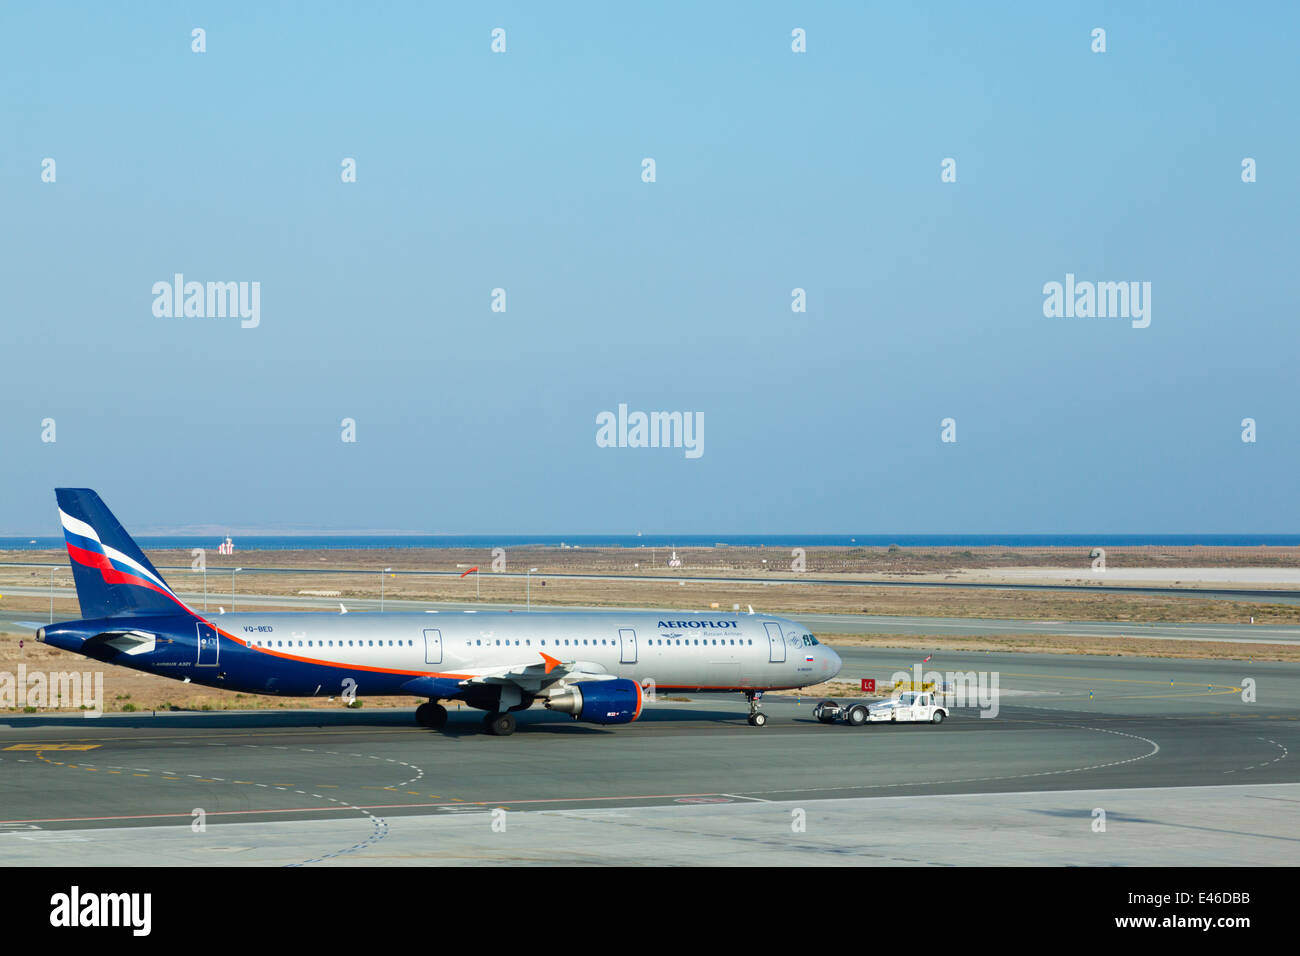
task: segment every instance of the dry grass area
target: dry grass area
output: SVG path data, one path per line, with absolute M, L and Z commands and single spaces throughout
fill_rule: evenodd
M 671 578 L 678 574 L 726 576 L 792 575 L 791 549 L 750 547 L 695 547 L 674 549 L 682 566 L 668 568 L 672 548 L 579 548 L 537 545 L 510 547 L 507 569 L 513 572 L 538 565 L 551 574 L 601 573 L 655 575 Z M 883 575 L 938 575 L 966 570 L 1037 567 L 1089 570 L 1089 548 L 1006 547 L 889 547 L 812 547 L 804 549 L 805 573 L 821 576 L 876 577 Z M 321 549 L 305 548 L 292 550 L 242 551 L 228 557 L 207 551 L 207 564 L 212 573 L 237 567 L 275 567 L 314 570 L 392 567 L 396 570 L 457 571 L 477 565 L 483 568 L 485 581 L 493 558 L 487 550 L 455 548 Z M 1300 568 L 1300 547 L 1111 547 L 1101 535 L 1096 544 L 1105 548 L 1107 568 Z M 0 562 L 67 562 L 64 551 L 0 551 Z M 189 568 L 192 558 L 187 550 L 156 550 L 148 553 L 154 565 Z
M 879 697 L 886 697 L 886 693 L 868 694 L 863 693 L 859 682 L 834 680 L 795 690 L 787 690 L 768 692 L 765 696 L 776 696 L 821 699 L 851 697 L 856 698 Z
M 979 588 L 932 588 L 784 583 L 703 582 L 655 573 L 664 580 L 589 580 L 552 577 L 562 559 L 573 552 L 547 547 L 515 564 L 542 568 L 531 580 L 532 602 L 551 606 L 636 606 L 707 610 L 751 606 L 768 613 L 853 613 L 1006 619 L 1168 622 L 1247 622 L 1253 616 L 1258 624 L 1300 625 L 1300 605 L 1227 601 L 1193 596 L 1132 594 L 1119 589 L 1111 593 Z M 385 551 L 251 552 L 236 557 L 244 568 L 236 577 L 235 606 L 252 596 L 312 594 L 342 601 L 380 598 L 380 567 L 397 570 L 455 571 L 456 562 L 439 550 L 402 549 Z M 525 580 L 486 573 L 465 578 L 426 574 L 402 574 L 384 577 L 385 598 L 433 602 L 481 600 L 486 603 L 524 603 Z M 0 595 L 12 586 L 49 587 L 48 569 L 0 565 Z M 223 568 L 209 555 L 208 608 L 231 605 L 230 566 Z M 163 571 L 171 584 L 183 593 L 201 595 L 204 576 L 186 570 Z M 0 562 L 16 560 L 66 562 L 64 555 L 50 552 L 0 552 Z M 48 599 L 5 595 L 0 608 L 48 610 Z M 56 615 L 76 614 L 67 571 L 54 576 L 68 600 L 56 604 Z M 158 567 L 189 566 L 188 554 L 159 552 L 149 555 Z M 258 567 L 304 566 L 302 573 L 258 573 Z M 373 566 L 368 573 L 329 573 L 332 569 Z M 681 574 L 703 574 L 703 570 L 691 567 Z
M 834 635 L 822 641 L 832 647 L 863 646 L 928 651 L 946 650 L 1091 655 L 1099 656 L 1290 662 L 1300 662 L 1300 646 L 1285 644 L 1253 644 L 1201 641 L 1158 640 L 1118 637 L 1094 637 L 1009 634 L 961 637 L 948 635 L 859 634 L 855 635 Z
M 564 548 L 540 545 L 509 548 L 509 571 L 539 565 L 553 573 L 608 573 L 720 575 L 790 574 L 792 558 L 791 549 L 750 547 L 696 547 L 675 549 L 681 568 L 667 567 L 673 548 Z M 935 574 L 960 570 L 1014 567 L 1090 568 L 1090 548 L 986 547 L 889 547 L 813 547 L 804 549 L 807 573 L 871 576 L 886 574 Z M 252 565 L 283 567 L 393 567 L 399 570 L 447 570 L 490 565 L 491 555 L 482 549 L 443 549 L 401 548 L 383 549 L 261 551 L 222 556 L 208 552 L 209 568 Z M 1300 567 L 1300 547 L 1110 547 L 1100 535 L 1096 544 L 1105 548 L 1108 568 L 1219 567 L 1252 568 Z M 162 551 L 150 554 L 151 560 L 189 566 L 189 552 Z
M 17 676 L 19 666 L 24 664 L 28 673 L 104 672 L 104 712 L 205 711 L 271 709 L 341 709 L 345 706 L 340 698 L 290 698 L 232 692 L 181 683 L 172 679 L 94 661 L 34 642 L 29 635 L 22 637 L 0 633 L 0 670 Z M 362 708 L 392 707 L 413 709 L 418 701 L 409 697 L 361 697 Z M 22 712 L 24 707 L 0 708 L 0 714 Z M 18 648 L 20 639 L 26 645 Z

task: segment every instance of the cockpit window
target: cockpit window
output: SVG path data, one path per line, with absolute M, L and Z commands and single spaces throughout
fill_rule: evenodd
M 820 644 L 813 635 L 809 634 L 804 634 L 802 637 L 802 642 L 803 646 L 812 646 Z

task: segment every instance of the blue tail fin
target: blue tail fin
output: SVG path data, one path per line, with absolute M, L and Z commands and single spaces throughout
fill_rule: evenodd
M 173 614 L 188 610 L 93 490 L 58 488 L 56 497 L 82 615 L 86 619 L 126 615 Z

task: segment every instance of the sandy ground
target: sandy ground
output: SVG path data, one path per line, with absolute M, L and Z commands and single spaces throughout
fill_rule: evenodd
M 1150 585 L 1155 586 L 1244 588 L 1255 587 L 1290 588 L 1300 586 L 1300 568 L 1288 567 L 1117 567 L 1109 566 L 1103 570 L 1070 568 L 1028 567 L 986 569 L 964 569 L 943 575 L 943 580 L 978 583 L 1034 583 L 1084 585 Z
M 1300 604 L 1264 604 L 1182 596 L 893 587 L 707 582 L 655 574 L 663 580 L 586 580 L 548 576 L 566 553 L 549 547 L 517 564 L 542 568 L 531 580 L 531 599 L 540 606 L 647 606 L 705 610 L 752 606 L 768 613 L 856 613 L 1009 619 L 1241 623 L 1300 625 Z M 237 557 L 243 570 L 235 577 L 236 603 L 239 594 L 336 596 L 342 601 L 380 598 L 382 567 L 411 571 L 455 571 L 456 562 L 436 551 L 251 552 Z M 464 578 L 415 573 L 383 576 L 383 593 L 387 598 L 428 601 L 472 601 L 524 603 L 526 581 L 487 573 Z M 48 611 L 48 599 L 5 594 L 11 587 L 48 588 L 51 579 L 48 568 L 6 566 L 25 552 L 0 553 L 0 609 Z M 177 552 L 158 552 L 149 556 L 161 569 L 179 565 L 187 570 L 162 571 L 174 588 L 200 596 L 205 575 L 189 572 L 190 558 Z M 231 566 L 219 568 L 213 559 L 207 574 L 208 605 L 211 610 L 231 604 Z M 56 615 L 76 614 L 68 571 L 55 571 L 54 581 L 65 602 L 56 601 Z M 45 552 L 20 558 L 25 561 L 46 560 L 67 568 L 63 554 Z M 300 567 L 301 573 L 259 573 L 258 567 Z M 326 573 L 343 568 L 367 568 L 356 573 Z M 705 569 L 690 567 L 680 573 L 703 574 Z M 640 574 L 644 569 L 630 568 L 621 573 Z M 600 573 L 620 573 L 608 566 Z
M 521 546 L 507 550 L 507 570 L 516 572 L 535 565 L 550 573 L 622 573 L 655 574 L 670 578 L 679 573 L 726 576 L 790 575 L 799 559 L 807 575 L 879 578 L 883 575 L 931 576 L 1003 569 L 1060 569 L 1091 573 L 1090 548 L 941 547 L 871 548 L 845 547 L 805 548 L 800 559 L 790 549 L 745 547 L 665 548 L 562 548 L 554 546 Z M 480 565 L 487 579 L 493 558 L 489 550 L 448 548 L 334 549 L 303 549 L 275 551 L 239 551 L 230 556 L 217 555 L 215 547 L 206 552 L 207 566 L 214 571 L 236 567 L 356 568 L 453 571 Z M 1294 569 L 1300 573 L 1300 547 L 1107 547 L 1103 536 L 1099 536 L 1107 570 L 1140 569 L 1155 571 L 1170 569 Z M 64 551 L 0 551 L 0 562 L 66 562 Z M 192 559 L 189 551 L 157 550 L 148 553 L 154 564 L 189 567 Z M 668 566 L 674 553 L 681 566 Z
M 38 643 L 30 639 L 5 634 L 0 636 L 0 673 L 18 674 L 20 665 L 25 666 L 27 673 L 102 672 L 104 676 L 104 712 L 141 712 L 169 710 L 192 710 L 196 711 L 262 709 L 342 708 L 346 705 L 340 698 L 287 698 L 239 693 L 196 686 L 126 668 L 103 664 Z M 371 697 L 360 700 L 361 707 L 413 707 L 420 702 L 408 697 Z M 22 706 L 0 708 L 0 713 L 25 711 Z

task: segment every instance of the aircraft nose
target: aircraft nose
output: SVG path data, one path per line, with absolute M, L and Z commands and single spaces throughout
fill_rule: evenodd
M 838 654 L 830 648 L 823 645 L 823 650 L 825 657 L 824 661 L 826 672 L 824 679 L 828 680 L 836 676 L 842 668 L 843 664 L 842 660 Z

